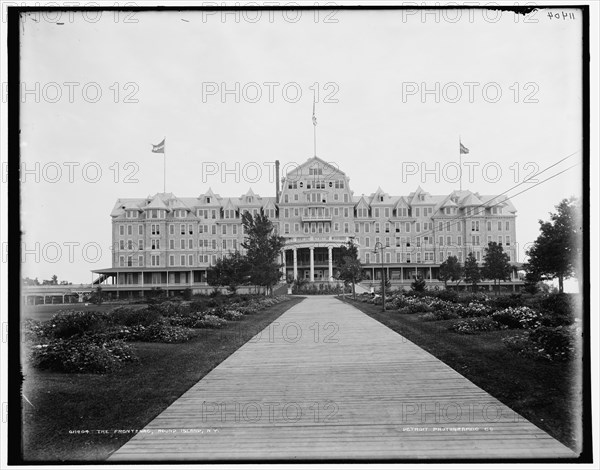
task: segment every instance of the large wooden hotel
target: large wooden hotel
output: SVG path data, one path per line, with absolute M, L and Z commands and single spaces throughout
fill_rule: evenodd
M 159 193 L 145 198 L 118 199 L 111 213 L 113 250 L 112 267 L 93 271 L 99 275 L 95 282 L 106 292 L 126 296 L 141 296 L 146 291 L 159 288 L 172 293 L 189 288 L 196 292 L 207 291 L 207 270 L 218 258 L 241 248 L 244 237 L 241 215 L 246 211 L 253 213 L 264 211 L 287 241 L 281 255 L 282 281 L 301 278 L 311 282 L 335 282 L 335 267 L 340 246 L 352 238 L 358 246 L 366 277 L 363 286 L 375 285 L 384 272 L 393 285 L 408 288 L 415 277 L 422 277 L 432 285 L 443 286 L 437 279 L 440 264 L 449 256 L 457 256 L 462 263 L 471 251 L 481 261 L 489 241 L 501 243 L 513 266 L 512 280 L 503 284 L 512 290 L 521 283 L 517 276 L 515 233 L 516 209 L 506 196 L 484 195 L 467 190 L 455 191 L 446 195 L 432 195 L 420 187 L 404 196 L 391 195 L 379 188 L 373 194 L 357 196 L 352 191 L 346 174 L 315 156 L 286 174 L 279 182 L 279 162 L 275 162 L 277 178 L 274 197 L 259 196 L 251 190 L 238 197 L 223 197 L 209 190 L 195 197 L 178 197 L 171 193 Z

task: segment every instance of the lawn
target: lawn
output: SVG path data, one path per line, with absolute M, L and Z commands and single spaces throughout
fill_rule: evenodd
M 221 330 L 197 329 L 195 338 L 185 343 L 172 344 L 158 343 L 132 343 L 140 362 L 125 364 L 121 370 L 104 375 L 88 374 L 70 374 L 36 370 L 24 360 L 23 407 L 23 459 L 27 461 L 84 461 L 104 459 L 134 436 L 134 430 L 141 429 L 198 381 L 255 335 L 291 307 L 300 302 L 303 298 L 292 298 L 254 314 L 244 315 L 240 321 L 232 322 Z
M 352 305 L 424 349 L 561 442 L 576 451 L 581 449 L 581 419 L 578 392 L 581 388 L 580 382 L 581 370 L 572 362 L 550 362 L 523 357 L 511 351 L 502 343 L 501 338 L 515 333 L 511 330 L 489 331 L 473 335 L 464 335 L 448 330 L 448 326 L 457 320 L 448 320 L 428 322 L 420 321 L 417 314 L 401 314 L 393 310 L 381 312 L 381 306 L 345 300 Z

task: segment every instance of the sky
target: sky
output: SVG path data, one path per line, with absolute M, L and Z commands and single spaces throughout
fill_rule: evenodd
M 317 91 L 317 155 L 347 173 L 354 195 L 371 194 L 379 187 L 391 195 L 407 195 L 419 186 L 432 194 L 447 194 L 460 187 L 456 175 L 460 139 L 470 152 L 463 156 L 463 188 L 485 194 L 516 194 L 518 259 L 539 233 L 538 219 L 546 219 L 563 197 L 581 196 L 582 156 L 581 22 L 577 10 L 551 10 L 573 14 L 573 18 L 550 19 L 546 10 L 526 16 L 474 9 L 454 11 L 361 10 L 357 11 L 246 12 L 242 15 L 185 11 L 124 13 L 31 15 L 23 18 L 21 32 L 21 186 L 24 276 L 88 283 L 93 279 L 91 270 L 110 267 L 111 221 L 109 214 L 118 198 L 143 197 L 163 191 L 163 157 L 150 150 L 166 137 L 166 190 L 182 197 L 195 197 L 211 189 L 222 196 L 239 196 L 251 188 L 261 196 L 275 196 L 273 161 L 278 160 L 289 170 L 313 156 L 313 91 Z M 580 164 L 542 184 L 524 180 L 565 158 L 536 178 L 539 182 L 574 165 Z

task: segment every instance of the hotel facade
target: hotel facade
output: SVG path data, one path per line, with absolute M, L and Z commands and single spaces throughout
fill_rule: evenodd
M 219 258 L 237 250 L 243 252 L 244 229 L 241 220 L 244 212 L 257 213 L 264 210 L 286 242 L 281 254 L 282 280 L 304 279 L 310 282 L 335 282 L 335 268 L 340 247 L 351 239 L 358 246 L 360 260 L 364 267 L 365 287 L 380 282 L 383 272 L 393 285 L 408 288 L 415 277 L 421 277 L 431 285 L 444 285 L 438 280 L 439 266 L 449 256 L 456 256 L 462 264 L 471 251 L 481 263 L 488 242 L 501 243 L 513 266 L 511 281 L 504 284 L 514 290 L 521 282 L 517 278 L 516 247 L 516 209 L 508 198 L 463 190 L 444 195 L 433 195 L 420 187 L 404 196 L 391 195 L 379 188 L 370 195 L 354 196 L 345 173 L 317 157 L 312 157 L 279 180 L 279 162 L 276 162 L 276 185 L 274 197 L 261 196 L 250 190 L 238 197 L 223 197 L 209 189 L 196 197 L 178 197 L 171 193 L 160 193 L 144 198 L 118 199 L 110 215 L 112 220 L 112 267 L 93 271 L 99 275 L 95 282 L 107 292 L 139 297 L 146 291 L 159 288 L 171 293 L 190 288 L 195 292 L 207 292 L 207 271 Z

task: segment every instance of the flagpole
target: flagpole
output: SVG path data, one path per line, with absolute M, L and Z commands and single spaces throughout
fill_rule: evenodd
M 313 89 L 313 118 L 314 138 L 314 154 L 315 158 L 317 156 L 317 152 L 316 150 L 317 146 L 316 129 L 317 124 L 316 119 L 315 111 L 316 103 L 316 99 L 315 92 Z
M 459 190 L 462 191 L 462 159 L 461 142 L 461 138 L 459 134 Z
M 163 141 L 164 143 L 163 153 L 164 165 L 163 178 L 164 176 L 163 187 L 163 193 L 166 193 L 166 136 Z

